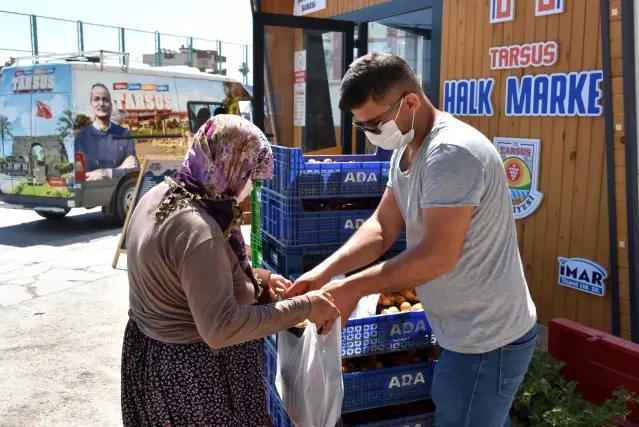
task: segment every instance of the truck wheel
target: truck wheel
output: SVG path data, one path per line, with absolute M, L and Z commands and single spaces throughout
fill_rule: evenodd
M 65 216 L 69 213 L 70 209 L 66 208 L 63 212 L 45 211 L 38 210 L 34 211 L 40 216 L 46 219 L 51 220 L 59 220 L 65 218 Z
M 123 225 L 126 219 L 127 213 L 129 209 L 132 205 L 137 179 L 133 177 L 125 180 L 119 187 L 116 196 L 114 208 L 114 213 L 119 223 Z

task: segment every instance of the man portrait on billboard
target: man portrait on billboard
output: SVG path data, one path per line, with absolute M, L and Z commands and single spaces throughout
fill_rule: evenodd
M 105 179 L 119 178 L 132 170 L 139 170 L 139 162 L 136 154 L 135 143 L 129 130 L 111 121 L 113 106 L 110 93 L 107 87 L 101 83 L 97 83 L 92 86 L 90 96 L 90 105 L 95 119 L 93 123 L 79 132 L 75 139 L 75 152 L 83 153 L 86 165 L 86 180 L 91 181 Z

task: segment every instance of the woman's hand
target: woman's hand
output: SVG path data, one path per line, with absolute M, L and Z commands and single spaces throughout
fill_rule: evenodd
M 311 302 L 311 311 L 308 317 L 309 321 L 315 324 L 318 330 L 323 335 L 327 335 L 331 330 L 335 322 L 340 316 L 340 312 L 335 303 L 332 295 L 322 289 L 319 290 L 311 291 L 306 294 L 309 298 Z
M 271 301 L 276 301 L 278 296 L 285 298 L 287 290 L 292 286 L 292 282 L 279 274 L 273 273 L 269 270 L 258 268 L 254 268 L 253 271 L 256 276 L 261 280 L 261 286 L 264 292 L 268 292 Z
M 270 271 L 259 268 L 254 268 L 253 270 L 262 281 L 261 285 L 264 292 L 268 292 L 270 301 L 277 301 L 278 296 L 284 298 L 287 290 L 293 285 L 291 281 L 278 274 L 272 273 Z
M 265 290 L 268 290 L 272 301 L 276 301 L 278 296 L 284 298 L 287 290 L 292 286 L 292 282 L 280 275 L 273 273 L 269 275 L 269 276 L 266 282 Z

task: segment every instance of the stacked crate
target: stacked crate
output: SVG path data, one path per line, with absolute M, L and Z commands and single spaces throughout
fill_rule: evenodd
M 274 178 L 263 182 L 252 193 L 252 210 L 251 249 L 253 266 L 265 268 L 292 279 L 310 270 L 339 248 L 374 211 L 386 187 L 389 175 L 389 162 L 390 152 L 382 151 L 372 155 L 336 156 L 303 156 L 301 149 L 273 146 L 274 160 Z M 345 395 L 343 405 L 343 414 L 429 399 L 434 362 L 426 362 L 395 366 L 363 372 L 349 372 L 344 375 Z M 353 359 L 433 346 L 434 342 L 424 312 L 416 311 L 351 320 L 342 331 L 343 359 Z M 277 427 L 290 425 L 274 385 L 277 352 L 275 340 L 270 338 L 265 341 L 265 380 L 267 384 L 270 410 Z M 431 425 L 432 413 L 390 421 L 354 424 L 370 426 L 411 425 Z M 405 249 L 405 235 L 401 237 L 384 257 L 392 257 Z
M 263 265 L 285 276 L 300 275 L 315 266 L 342 245 L 367 218 L 371 216 L 386 186 L 389 173 L 389 153 L 373 155 L 347 156 L 303 156 L 301 149 L 273 146 L 274 162 L 274 175 L 272 180 L 263 181 L 260 188 L 252 193 L 253 210 L 261 209 L 261 219 L 258 224 L 253 214 L 251 245 L 259 248 L 252 262 L 255 267 Z M 391 249 L 391 253 L 398 253 L 406 247 L 403 241 Z

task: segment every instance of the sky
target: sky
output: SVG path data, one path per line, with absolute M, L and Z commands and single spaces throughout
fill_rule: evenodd
M 76 20 L 84 21 L 84 34 L 85 50 L 118 50 L 118 29 L 92 26 L 87 23 L 106 25 L 181 36 L 177 37 L 161 35 L 161 48 L 177 49 L 182 45 L 186 45 L 186 37 L 223 41 L 222 54 L 227 57 L 228 76 L 241 79 L 238 69 L 243 61 L 243 44 L 252 45 L 252 18 L 249 0 L 157 0 L 153 2 L 138 0 L 110 0 L 106 2 L 87 2 L 83 0 L 30 0 L 22 2 L 0 1 L 0 60 L 3 64 L 10 56 L 30 56 L 31 49 L 29 17 L 5 13 L 12 12 L 37 15 L 39 52 L 65 53 L 78 51 Z M 141 53 L 154 53 L 154 35 L 128 30 L 125 34 L 126 51 L 131 53 L 132 61 L 141 60 Z M 194 49 L 216 49 L 215 42 L 194 40 Z M 75 22 L 60 22 L 40 17 L 62 18 Z M 252 68 L 252 49 L 248 49 L 249 68 Z

